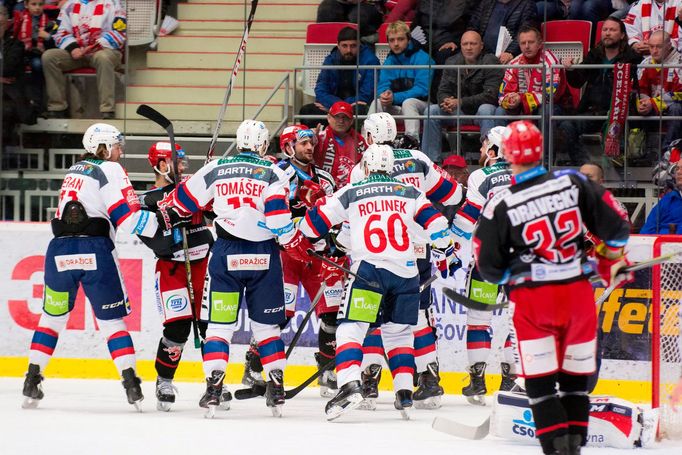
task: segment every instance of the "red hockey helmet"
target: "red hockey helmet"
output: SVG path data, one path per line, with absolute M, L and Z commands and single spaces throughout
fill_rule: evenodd
M 170 142 L 159 141 L 161 142 L 157 142 L 150 147 L 148 153 L 148 160 L 151 166 L 154 168 L 158 167 L 159 160 L 172 160 L 172 153 L 171 146 Z M 178 158 L 182 160 L 185 158 L 185 153 L 181 146 L 177 142 L 175 145 Z
M 309 139 L 312 141 L 313 145 L 317 145 L 317 136 L 313 130 L 302 124 L 295 124 L 287 127 L 283 130 L 280 136 L 280 149 L 285 155 L 289 155 L 286 149 L 287 144 L 295 145 L 298 140 Z
M 521 120 L 510 123 L 503 134 L 502 143 L 505 159 L 512 164 L 524 164 L 536 162 L 542 160 L 543 139 L 542 135 L 538 128 L 532 123 L 526 120 Z

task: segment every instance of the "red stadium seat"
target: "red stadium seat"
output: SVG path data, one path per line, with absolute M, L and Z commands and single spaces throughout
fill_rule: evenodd
M 304 66 L 321 66 L 327 56 L 337 44 L 337 39 L 339 31 L 346 27 L 358 28 L 355 24 L 346 22 L 331 22 L 327 23 L 313 23 L 308 25 L 306 35 L 306 41 L 304 45 Z M 301 88 L 305 94 L 313 96 L 315 87 L 320 70 L 306 70 L 303 75 Z
M 597 23 L 595 37 L 594 46 L 597 46 L 600 42 L 601 36 L 601 32 L 604 21 L 600 21 Z
M 592 23 L 588 21 L 576 20 L 562 20 L 558 21 L 549 21 L 542 24 L 541 30 L 545 42 L 578 42 L 582 44 L 583 55 L 586 55 L 590 48 L 590 44 Z
M 329 22 L 327 23 L 312 23 L 308 25 L 306 35 L 306 44 L 337 44 L 338 33 L 345 27 L 357 28 L 356 24 L 345 22 Z

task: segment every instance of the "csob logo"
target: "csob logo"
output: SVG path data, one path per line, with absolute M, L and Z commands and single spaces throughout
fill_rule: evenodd
M 533 438 L 535 438 L 535 426 L 532 415 L 532 411 L 529 409 L 527 409 L 523 412 L 522 419 L 514 419 L 513 422 L 512 432 L 518 435 Z
M 44 285 L 43 278 L 45 257 L 41 255 L 34 255 L 21 258 L 12 269 L 10 280 L 7 304 L 10 317 L 15 324 L 27 330 L 35 330 L 41 317 L 42 302 L 44 295 Z M 142 293 L 142 259 L 119 259 L 121 273 L 125 283 L 132 311 L 125 319 L 128 331 L 141 331 Z M 66 326 L 67 330 L 85 330 L 86 326 L 85 322 L 86 314 L 92 312 L 87 303 L 82 288 L 78 289 L 73 309 L 69 314 L 69 318 Z M 30 286 L 28 295 L 22 295 L 21 289 Z M 41 301 L 40 305 L 30 302 Z

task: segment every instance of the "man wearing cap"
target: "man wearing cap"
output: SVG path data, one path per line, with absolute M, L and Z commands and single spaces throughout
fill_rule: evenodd
M 373 98 L 374 84 L 374 71 L 370 69 L 357 69 L 355 65 L 380 65 L 379 61 L 372 50 L 364 44 L 360 44 L 356 28 L 346 27 L 339 32 L 337 39 L 337 45 L 324 60 L 323 65 L 349 65 L 349 70 L 329 69 L 322 70 L 319 74 L 315 88 L 315 102 L 301 106 L 300 115 L 318 115 L 321 119 L 301 119 L 301 123 L 313 128 L 319 123 L 326 125 L 325 115 L 333 104 L 339 101 L 344 101 L 352 106 L 356 114 L 365 115 Z
M 453 154 L 444 159 L 441 167 L 446 173 L 461 185 L 464 191 L 466 191 L 466 186 L 469 174 L 465 158 L 461 156 Z M 463 202 L 466 195 L 463 193 L 463 198 L 460 204 L 447 206 L 439 204 L 434 204 L 435 207 L 445 216 L 449 223 L 452 223 L 452 221 Z
M 208 260 L 208 253 L 214 241 L 213 237 L 203 219 L 203 212 L 197 212 L 186 230 L 191 264 L 191 273 L 195 300 L 191 303 L 188 291 L 181 232 L 177 227 L 167 231 L 159 229 L 153 238 L 138 236 L 153 251 L 157 259 L 155 270 L 155 290 L 158 309 L 164 326 L 163 335 L 159 342 L 155 363 L 157 373 L 156 392 L 158 410 L 169 411 L 175 400 L 175 388 L 172 383 L 177 368 L 186 342 L 189 336 L 193 319 L 198 319 Z M 148 160 L 155 173 L 155 183 L 153 188 L 140 196 L 141 209 L 155 212 L 166 196 L 175 188 L 175 168 L 177 167 L 177 180 L 187 168 L 184 149 L 176 143 L 177 164 L 173 164 L 173 155 L 170 142 L 158 142 L 149 147 Z M 206 327 L 206 322 L 198 322 L 200 330 L 204 335 Z
M 363 138 L 353 127 L 353 107 L 345 101 L 338 101 L 332 105 L 327 114 L 328 125 L 318 132 L 318 141 L 314 154 L 314 160 L 316 165 L 332 175 L 339 189 L 349 183 L 350 173 L 354 166 L 360 159 L 367 146 Z

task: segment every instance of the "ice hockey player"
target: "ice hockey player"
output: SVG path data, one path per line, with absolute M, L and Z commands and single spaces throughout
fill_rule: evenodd
M 346 246 L 353 261 L 352 270 L 356 275 L 349 279 L 338 316 L 336 364 L 339 392 L 325 407 L 328 421 L 335 419 L 345 412 L 358 406 L 363 399 L 361 384 L 362 341 L 371 325 L 381 325 L 383 342 L 387 352 L 396 395 L 394 406 L 407 418 L 407 411 L 413 405 L 414 339 L 411 326 L 417 324 L 419 309 L 419 280 L 412 232 L 419 226 L 426 231 L 434 247 L 433 254 L 438 257 L 437 263 L 439 270 L 446 270 L 455 257 L 446 219 L 436 211 L 422 192 L 391 177 L 394 164 L 394 155 L 390 146 L 373 144 L 364 153 L 363 164 L 366 179 L 343 188 L 307 213 L 300 225 L 301 231 L 309 238 L 319 238 L 325 235 L 332 226 L 347 220 L 350 231 L 350 244 Z
M 140 240 L 153 250 L 157 259 L 155 267 L 155 290 L 157 307 L 164 326 L 163 335 L 159 341 L 155 363 L 157 375 L 156 387 L 157 409 L 168 412 L 175 401 L 175 388 L 172 382 L 181 358 L 184 347 L 190 333 L 193 319 L 198 319 L 204 282 L 208 261 L 208 253 L 214 241 L 213 237 L 204 221 L 203 212 L 199 211 L 193 216 L 191 224 L 186 227 L 194 296 L 193 302 L 189 295 L 182 240 L 182 235 L 179 227 L 168 230 L 159 229 L 153 238 L 140 236 Z M 154 188 L 140 196 L 141 209 L 156 212 L 159 204 L 175 188 L 174 177 L 180 179 L 187 168 L 185 153 L 180 144 L 176 143 L 177 171 L 176 177 L 174 158 L 170 142 L 155 142 L 149 149 L 147 158 L 155 176 Z M 206 323 L 198 322 L 200 333 L 205 336 Z
M 56 215 L 51 222 L 54 238 L 50 241 L 45 258 L 43 312 L 31 342 L 28 371 L 23 387 L 24 407 L 36 407 L 44 395 L 42 390 L 43 372 L 55 350 L 59 335 L 65 327 L 80 284 L 92 306 L 99 330 L 106 340 L 111 356 L 122 379 L 128 402 L 138 408 L 143 398 L 140 381 L 135 372 L 136 363 L 134 344 L 123 320 L 132 310 L 121 276 L 114 244 L 115 234 L 118 229 L 144 236 L 153 236 L 158 226 L 156 216 L 140 209 L 140 204 L 124 168 L 118 162 L 124 150 L 124 136 L 110 124 L 96 123 L 88 128 L 83 137 L 83 145 L 86 152 L 79 161 L 70 167 L 62 183 Z
M 498 126 L 491 129 L 481 145 L 479 163 L 482 167 L 472 172 L 468 179 L 466 200 L 455 216 L 452 228 L 459 244 L 470 244 L 473 230 L 483 205 L 499 190 L 508 186 L 511 181 L 511 172 L 508 164 L 504 159 L 502 147 L 502 137 L 505 127 Z M 466 341 L 470 382 L 461 391 L 471 404 L 484 405 L 487 391 L 485 376 L 492 340 L 492 330 L 491 326 L 492 312 L 467 309 L 467 334 Z M 484 282 L 472 261 L 470 265 L 467 286 L 469 298 L 483 303 L 494 304 L 503 291 L 498 284 Z M 499 390 L 506 391 L 515 388 L 516 373 L 511 338 L 508 334 L 505 340 L 503 351 L 504 359 L 500 366 L 502 378 Z
M 220 400 L 225 372 L 229 357 L 229 344 L 236 328 L 239 309 L 245 297 L 252 330 L 267 380 L 266 405 L 272 409 L 273 415 L 280 416 L 284 401 L 283 372 L 286 363 L 280 325 L 285 323 L 284 295 L 281 263 L 276 238 L 285 251 L 305 261 L 310 243 L 294 226 L 288 204 L 288 180 L 284 172 L 271 161 L 263 159 L 268 146 L 269 132 L 261 121 L 245 120 L 238 127 L 236 135 L 238 155 L 216 160 L 207 164 L 178 186 L 168 204 L 159 208 L 167 214 L 169 222 L 164 228 L 170 229 L 180 220 L 185 219 L 212 201 L 216 217 L 214 221 L 218 238 L 211 250 L 200 318 L 208 323 L 203 351 L 203 363 L 207 384 L 206 392 L 200 400 L 200 407 L 208 407 L 207 417 L 212 417 Z
M 413 396 L 415 407 L 434 409 L 440 407 L 440 397 L 445 392 L 439 383 L 440 379 L 436 345 L 435 320 L 431 303 L 431 289 L 429 285 L 420 294 L 420 307 L 418 323 L 413 329 L 417 383 L 418 387 Z M 447 206 L 458 204 L 462 198 L 462 187 L 448 177 L 421 151 L 408 149 L 393 149 L 394 157 L 394 166 L 389 175 L 426 193 L 427 198 L 433 203 L 440 203 Z M 376 328 L 369 333 L 363 343 L 362 382 L 364 400 L 360 408 L 375 410 L 378 395 L 378 386 L 384 360 L 384 352 L 380 329 Z M 375 113 L 369 115 L 363 125 L 362 134 L 367 144 L 392 144 L 396 137 L 397 127 L 394 119 L 389 113 Z M 432 275 L 429 241 L 414 243 L 420 282 L 426 281 Z M 361 161 L 352 171 L 351 181 L 356 182 L 365 178 Z
M 503 150 L 513 174 L 511 186 L 498 192 L 483 207 L 473 241 L 476 264 L 483 278 L 490 282 L 509 285 L 513 326 L 517 338 L 521 370 L 536 428 L 535 432 L 544 453 L 578 454 L 587 441 L 589 408 L 587 389 L 588 376 L 595 371 L 596 321 L 593 290 L 588 278 L 592 271 L 586 258 L 583 231 L 588 229 L 603 241 L 597 248 L 597 271 L 606 284 L 619 284 L 631 278 L 631 274 L 619 273 L 628 263 L 623 250 L 629 235 L 629 226 L 619 215 L 614 197 L 607 191 L 572 169 L 548 173 L 541 165 L 543 140 L 540 131 L 529 121 L 516 121 L 509 125 L 503 136 Z

